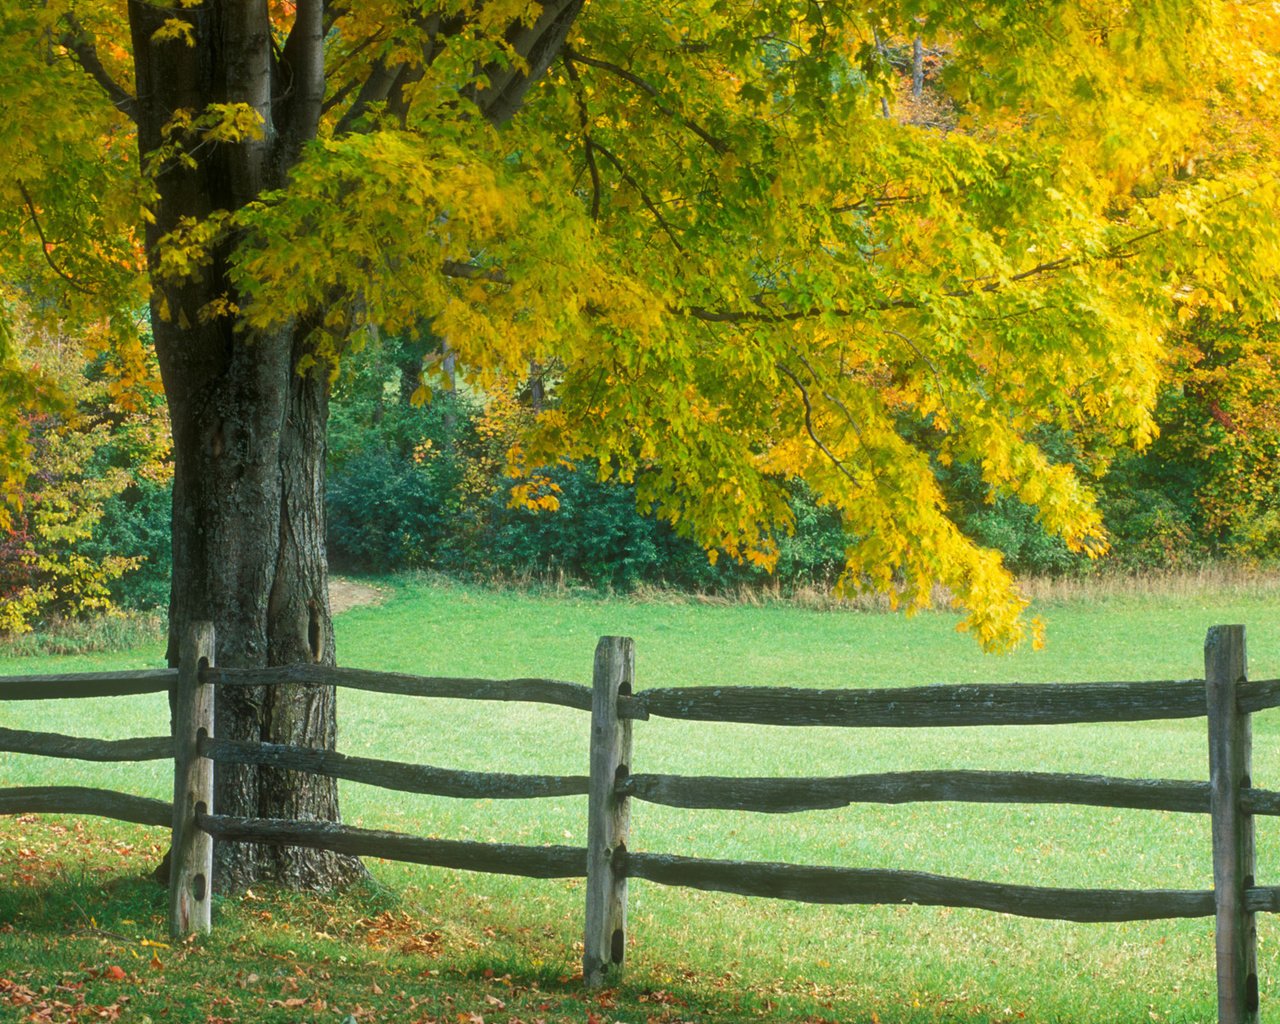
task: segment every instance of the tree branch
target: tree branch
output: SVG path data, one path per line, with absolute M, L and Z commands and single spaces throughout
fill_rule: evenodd
M 935 363 L 906 334 L 893 328 L 884 327 L 880 329 L 885 333 L 899 339 L 928 367 L 933 378 L 939 399 L 949 416 L 951 411 L 946 398 L 946 394 L 939 371 Z
M 303 145 L 315 137 L 323 105 L 325 85 L 324 50 L 324 0 L 298 0 L 294 24 L 285 43 L 280 59 L 280 69 L 290 77 L 284 92 L 287 98 L 280 113 L 279 123 L 281 154 L 287 167 L 296 161 Z
M 443 19 L 438 13 L 418 17 L 415 22 L 425 38 L 420 49 L 421 57 L 420 61 L 403 61 L 390 64 L 382 57 L 376 58 L 371 64 L 369 76 L 360 88 L 356 98 L 335 127 L 335 135 L 342 135 L 353 131 L 357 123 L 374 104 L 384 103 L 403 125 L 407 123 L 410 102 L 406 90 L 407 86 L 421 79 L 442 50 L 439 40 L 459 33 L 465 26 L 465 17 L 459 14 Z M 361 43 L 348 55 L 348 59 L 377 38 L 372 37 Z M 348 95 L 355 85 L 349 85 L 340 91 L 342 96 Z M 325 106 L 326 110 L 341 101 L 336 97 Z
M 845 318 L 859 316 L 869 310 L 882 311 L 919 308 L 920 304 L 914 300 L 898 299 L 880 299 L 854 310 L 838 307 L 826 308 L 814 307 L 782 313 L 765 310 L 717 310 L 699 306 L 669 306 L 668 310 L 674 314 L 693 317 L 704 322 L 739 324 L 745 323 L 782 324 L 826 316 Z
M 597 142 L 593 142 L 593 148 L 612 163 L 624 181 L 634 189 L 679 252 L 685 252 L 684 247 L 670 225 L 652 200 L 641 186 L 620 161 L 612 152 Z
M 445 260 L 441 266 L 441 271 L 445 276 L 465 280 L 476 280 L 505 285 L 512 284 L 511 280 L 505 272 L 499 268 L 488 269 L 453 260 Z
M 351 105 L 338 121 L 334 129 L 335 136 L 340 136 L 350 133 L 356 124 L 368 111 L 372 105 L 386 101 L 403 67 L 399 64 L 390 66 L 381 58 L 377 58 L 373 63 L 368 77 L 364 82 Z
M 340 60 L 327 70 L 326 77 L 330 79 L 336 78 L 341 70 L 362 52 L 382 38 L 379 34 L 375 33 L 364 38 L 349 49 Z M 333 108 L 342 104 L 351 93 L 361 85 L 357 78 L 353 78 L 337 88 L 333 96 L 323 102 L 322 107 L 322 114 L 326 114 Z
M 541 78 L 559 55 L 569 32 L 584 5 L 584 0 L 542 0 L 542 11 L 532 25 L 513 24 L 506 33 L 506 40 L 511 47 L 526 63 L 527 70 L 493 66 L 486 68 L 488 83 L 485 87 L 469 90 L 469 96 L 492 124 L 503 124 L 516 114 L 532 84 Z
M 1109 247 L 1101 254 L 1075 253 L 1042 262 L 1008 277 L 977 278 L 966 281 L 966 287 L 948 290 L 939 294 L 944 298 L 968 298 L 1001 292 L 1010 285 L 1059 270 L 1094 262 L 1127 260 L 1136 257 L 1140 250 L 1133 248 L 1140 243 L 1188 223 L 1190 217 L 1182 217 L 1166 225 L 1160 225 L 1135 234 Z M 780 313 L 763 310 L 717 310 L 699 306 L 669 306 L 670 312 L 713 323 L 744 323 L 781 324 L 823 316 L 848 317 L 860 315 L 867 310 L 881 311 L 920 308 L 920 301 L 903 299 L 880 299 L 857 309 L 811 307 L 807 309 Z M 1214 201 L 1206 207 L 1210 209 L 1235 201 L 1248 193 L 1240 191 Z
M 573 85 L 583 134 L 584 152 L 593 187 L 592 195 L 591 216 L 593 221 L 598 220 L 601 200 L 601 185 L 598 166 L 595 157 L 595 144 L 590 132 L 590 119 L 586 99 L 583 93 L 581 80 L 572 61 L 566 58 L 564 62 L 567 75 Z
M 571 67 L 575 62 L 606 71 L 634 85 L 652 98 L 661 112 L 691 131 L 710 146 L 718 154 L 722 155 L 728 152 L 730 147 L 726 141 L 712 134 L 696 122 L 682 115 L 666 102 L 657 88 L 642 77 L 614 63 L 582 54 L 566 47 L 564 56 L 567 67 Z
M 93 290 L 85 286 L 67 273 L 54 262 L 50 252 L 51 244 L 48 240 L 39 219 L 34 202 L 24 183 L 19 180 L 17 184 L 33 223 L 41 242 L 41 250 L 47 263 L 54 272 L 75 290 L 87 295 L 96 294 Z
M 841 459 L 818 437 L 813 422 L 813 410 L 810 396 L 807 389 L 796 374 L 780 361 L 774 364 L 779 372 L 791 380 L 799 392 L 803 406 L 806 432 L 813 443 L 843 476 L 856 486 L 861 486 Z
M 115 107 L 136 124 L 140 115 L 136 98 L 125 90 L 109 73 L 101 61 L 92 38 L 72 12 L 68 12 L 63 17 L 68 29 L 59 41 L 73 56 L 82 69 L 92 77 L 104 91 Z

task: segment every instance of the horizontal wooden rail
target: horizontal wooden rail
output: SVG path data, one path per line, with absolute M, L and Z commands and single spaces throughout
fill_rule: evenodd
M 139 824 L 169 828 L 172 824 L 172 804 L 163 801 L 107 790 L 84 787 L 20 787 L 0 790 L 0 814 L 50 813 L 55 814 L 86 814 Z
M 590 711 L 592 690 L 587 686 L 558 680 L 534 678 L 496 680 L 462 677 L 429 677 L 317 665 L 293 665 L 263 669 L 232 669 L 210 668 L 202 670 L 201 682 L 224 686 L 246 686 L 287 684 L 330 685 L 376 692 L 409 696 L 542 703 Z M 630 717 L 648 717 L 639 707 L 632 706 Z
M 464 771 L 343 755 L 337 752 L 273 744 L 203 738 L 199 744 L 199 753 L 217 762 L 262 765 L 307 772 L 400 791 L 476 799 L 514 799 L 582 795 L 588 792 L 589 778 L 585 776 L 529 775 Z
M 173 758 L 174 745 L 171 737 L 134 738 L 110 740 L 74 737 L 54 733 L 36 732 L 0 728 L 0 751 L 99 762 L 131 762 Z
M 1266 912 L 1280 912 L 1280 887 L 1249 886 L 1245 890 L 1245 908 L 1249 913 Z
M 1191 718 L 1206 715 L 1205 683 L 1201 680 L 1126 683 L 951 685 L 858 690 L 822 690 L 781 687 L 703 687 L 646 689 L 633 698 L 650 715 L 689 720 L 796 726 L 892 727 L 936 727 L 1086 723 Z
M 1241 810 L 1255 815 L 1274 816 L 1280 815 L 1280 792 L 1247 788 L 1241 790 L 1240 799 Z
M 917 872 L 712 860 L 665 854 L 625 853 L 625 870 L 628 878 L 641 878 L 662 884 L 821 904 L 909 904 L 974 908 L 1027 917 L 1082 922 L 1108 922 L 1213 916 L 1215 898 L 1210 890 L 1103 890 L 1063 889 L 993 883 Z
M 177 669 L 146 670 L 0 677 L 0 700 L 67 699 L 132 695 L 167 691 L 177 680 Z
M 1251 682 L 1245 681 L 1237 685 L 1237 702 L 1240 712 L 1250 713 L 1280 706 L 1280 680 L 1261 680 Z
M 814 778 L 693 777 L 655 774 L 626 775 L 617 782 L 616 793 L 655 803 L 686 808 L 743 810 L 767 813 L 786 813 L 843 807 L 856 802 L 894 804 L 923 801 L 997 803 L 1067 804 L 1194 813 L 1209 813 L 1209 783 L 1189 781 L 1132 779 L 1076 774 L 982 771 L 915 771 Z M 1255 813 L 1280 813 L 1280 795 L 1260 792 L 1254 795 L 1265 797 L 1250 808 Z
M 516 845 L 422 838 L 385 831 L 360 829 L 331 822 L 244 818 L 197 813 L 197 825 L 218 839 L 312 848 L 359 856 L 376 856 L 399 861 L 482 872 L 545 878 L 586 877 L 586 849 L 561 846 L 532 847 Z

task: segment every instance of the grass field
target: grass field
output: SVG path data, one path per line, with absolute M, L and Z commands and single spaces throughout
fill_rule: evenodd
M 262 892 L 220 900 L 212 937 L 181 951 L 140 944 L 164 940 L 164 893 L 139 877 L 154 863 L 166 834 L 107 823 L 0 819 L 0 1015 L 54 1002 L 85 1006 L 115 1006 L 119 1019 L 357 1021 L 681 1021 L 1208 1021 L 1215 1017 L 1211 923 L 1206 920 L 1119 925 L 1073 925 L 957 910 L 901 907 L 826 908 L 632 884 L 628 975 L 618 991 L 585 998 L 572 980 L 578 965 L 583 886 L 372 863 L 375 888 L 325 899 Z M 500 677 L 540 675 L 589 683 L 594 643 L 603 634 L 630 634 L 637 642 L 637 687 L 742 683 L 822 687 L 891 686 L 963 681 L 1030 682 L 1192 678 L 1203 674 L 1201 646 L 1209 625 L 1241 621 L 1249 630 L 1251 678 L 1280 678 L 1280 593 L 1273 587 L 1078 596 L 1046 605 L 1049 647 L 1002 657 L 982 656 L 945 613 L 903 617 L 790 607 L 506 593 L 400 580 L 383 605 L 353 609 L 336 620 L 341 664 L 412 672 Z M 1209 888 L 1209 822 L 1202 816 L 1079 808 L 921 804 L 774 816 L 634 806 L 632 848 L 706 856 L 920 870 L 993 880 L 1063 886 Z M 720 726 L 656 721 L 636 724 L 633 770 L 728 775 L 813 775 L 946 767 L 1078 771 L 1146 777 L 1205 778 L 1207 757 L 1203 722 L 964 730 L 847 730 Z M 587 716 L 565 709 L 391 698 L 346 691 L 340 701 L 340 750 L 460 768 L 581 774 L 586 765 Z M 516 802 L 450 801 L 343 786 L 344 816 L 355 824 L 444 837 L 581 844 L 585 830 L 585 799 Z M 105 737 L 158 734 L 168 720 L 163 697 L 0 706 L 0 725 Z M 0 786 L 84 783 L 164 797 L 171 785 L 167 764 L 103 767 L 0 754 Z M 158 647 L 81 658 L 0 658 L 0 674 L 160 664 Z M 1256 717 L 1254 784 L 1280 790 L 1280 714 Z M 1280 930 L 1260 918 L 1260 976 L 1264 1009 L 1280 997 Z M 1277 882 L 1280 842 L 1271 821 L 1259 821 L 1260 882 Z M 5 980 L 24 1000 L 6 1006 Z

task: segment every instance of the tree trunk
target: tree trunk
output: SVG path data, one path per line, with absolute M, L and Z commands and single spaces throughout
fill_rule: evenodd
M 305 323 L 250 336 L 224 310 L 241 305 L 227 272 L 231 239 L 193 256 L 209 258 L 180 280 L 162 276 L 159 250 L 175 228 L 204 222 L 215 212 L 234 213 L 270 190 L 284 188 L 307 142 L 316 136 L 324 98 L 324 10 L 336 11 L 322 0 L 297 0 L 283 45 L 279 47 L 266 0 L 196 0 L 176 6 L 128 0 L 134 61 L 139 149 L 145 167 L 161 156 L 145 237 L 154 287 L 151 322 L 174 435 L 173 559 L 169 659 L 176 664 L 178 639 L 196 619 L 214 623 L 219 666 L 238 668 L 310 662 L 335 663 L 324 545 L 323 482 L 327 400 L 324 372 L 298 373 L 309 330 Z M 336 734 L 332 689 L 293 687 L 225 690 L 217 695 L 216 732 L 222 737 L 332 749 Z M 560 50 L 584 0 L 542 0 L 533 23 L 514 21 L 504 36 L 523 61 L 488 67 L 462 92 L 493 125 L 507 121 Z M 220 766 L 215 775 L 215 809 L 221 814 L 332 820 L 338 816 L 334 781 L 250 766 Z M 294 886 L 329 886 L 362 871 L 357 860 L 323 852 L 223 844 L 215 851 L 216 885 L 225 891 L 266 877 Z M 395 84 L 414 81 L 439 51 L 437 31 L 461 31 L 465 17 L 442 18 L 429 10 L 406 16 L 421 36 L 421 53 L 390 73 L 379 59 L 336 130 L 354 130 L 371 103 L 404 106 Z M 199 121 L 222 107 L 251 108 L 262 126 L 261 137 L 210 137 Z
M 246 337 L 231 318 L 206 315 L 211 301 L 235 297 L 227 278 L 224 251 L 216 251 L 210 266 L 178 282 L 155 276 L 160 240 L 185 218 L 202 219 L 215 210 L 235 211 L 263 190 L 284 184 L 290 160 L 271 124 L 270 37 L 250 5 L 206 4 L 186 12 L 130 2 L 139 102 L 139 145 L 144 158 L 164 141 L 162 131 L 174 110 L 203 111 L 210 103 L 245 102 L 261 110 L 266 126 L 263 139 L 207 148 L 193 164 L 173 159 L 160 174 L 147 241 L 156 289 L 152 304 L 153 335 L 171 415 L 174 443 L 173 556 L 168 659 L 176 665 L 178 640 L 193 620 L 209 620 L 215 625 L 218 664 L 241 668 L 307 662 L 335 663 L 324 544 L 324 475 L 327 387 L 323 373 L 298 374 L 306 326 Z M 333 689 L 290 687 L 221 690 L 217 695 L 216 730 L 220 737 L 333 749 L 336 729 Z M 338 804 L 334 780 L 251 767 L 217 766 L 214 805 L 220 814 L 337 820 Z M 361 873 L 359 861 L 325 852 L 222 843 L 216 851 L 216 887 L 226 892 L 265 878 L 296 887 L 329 887 Z M 187 19 L 197 42 L 155 41 L 155 32 L 167 17 Z
M 193 347 L 191 333 L 157 321 L 156 340 L 169 392 L 175 444 L 174 569 L 170 611 L 170 662 L 176 658 L 178 640 L 190 621 L 206 619 L 215 623 L 219 664 L 230 668 L 310 662 L 335 663 L 324 554 L 323 479 L 327 409 L 324 377 L 296 373 L 297 339 L 284 335 L 247 340 L 230 334 L 223 348 L 227 358 L 216 374 L 194 379 L 185 357 Z M 334 749 L 335 701 L 333 688 L 290 686 L 219 691 L 215 731 L 222 737 Z M 220 813 L 244 816 L 338 820 L 337 792 L 333 780 L 295 773 L 220 764 L 215 774 L 215 805 Z M 330 853 L 222 844 L 215 853 L 219 888 L 239 888 L 264 877 L 296 887 L 325 887 L 350 879 L 357 866 Z M 179 378 L 190 387 L 179 401 Z

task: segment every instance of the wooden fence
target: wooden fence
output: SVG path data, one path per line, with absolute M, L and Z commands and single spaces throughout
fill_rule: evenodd
M 631 639 L 606 636 L 596 648 L 593 687 L 545 679 L 488 680 L 426 677 L 310 666 L 255 670 L 217 669 L 212 626 L 194 628 L 176 670 L 0 678 L 0 700 L 100 697 L 175 690 L 174 737 L 103 741 L 0 728 L 0 750 L 99 761 L 174 760 L 174 802 L 79 787 L 35 787 L 0 790 L 0 813 L 40 812 L 90 814 L 172 829 L 170 928 L 177 937 L 209 930 L 213 840 L 263 842 L 510 875 L 587 878 L 583 975 L 590 987 L 616 979 L 624 963 L 628 880 L 818 903 L 863 904 L 909 903 L 983 909 L 1031 917 L 1090 922 L 1214 916 L 1220 1024 L 1258 1021 L 1255 913 L 1280 910 L 1280 888 L 1255 884 L 1253 816 L 1280 814 L 1280 793 L 1252 788 L 1250 715 L 1280 705 L 1280 680 L 1248 682 L 1243 626 L 1215 626 L 1205 641 L 1205 680 L 1127 683 L 938 686 L 863 690 L 814 690 L 746 686 L 633 690 L 634 654 Z M 856 802 L 946 801 L 1073 804 L 1211 814 L 1214 890 L 1089 890 L 1012 885 L 904 871 L 713 860 L 630 849 L 629 818 L 633 798 L 673 806 L 782 813 L 841 807 Z M 790 726 L 943 727 L 1116 722 L 1207 717 L 1210 780 L 1201 782 L 1031 772 L 921 771 L 811 778 L 729 778 L 633 773 L 632 723 L 652 717 Z M 213 692 L 219 687 L 285 683 L 336 685 L 384 693 L 553 704 L 591 712 L 588 776 L 516 775 L 402 764 L 320 750 L 219 739 L 214 728 Z M 587 847 L 527 846 L 422 838 L 331 823 L 250 819 L 216 814 L 212 804 L 213 762 L 268 765 L 411 792 L 469 798 L 588 797 Z

